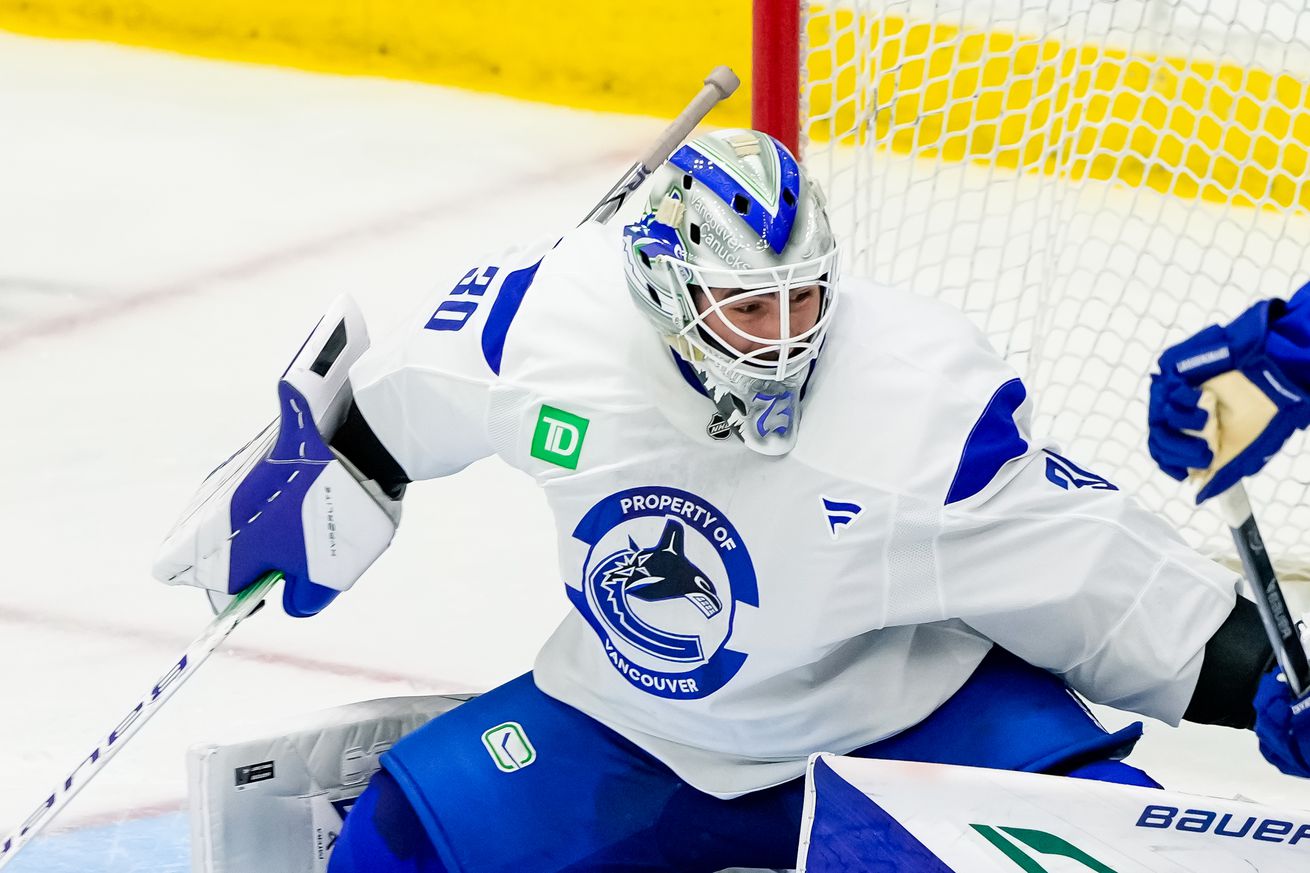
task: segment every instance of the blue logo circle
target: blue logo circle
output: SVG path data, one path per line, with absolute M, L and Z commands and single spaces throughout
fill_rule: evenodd
M 758 607 L 757 579 L 747 548 L 735 528 L 717 508 L 692 493 L 666 487 L 655 486 L 627 489 L 608 496 L 589 509 L 572 534 L 589 546 L 580 590 L 567 588 L 570 600 L 597 633 L 613 666 L 631 685 L 645 692 L 672 699 L 698 699 L 712 694 L 733 678 L 747 659 L 745 654 L 728 647 L 739 602 Z

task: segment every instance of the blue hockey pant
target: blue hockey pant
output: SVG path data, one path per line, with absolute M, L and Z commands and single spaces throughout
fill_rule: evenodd
M 545 873 L 549 871 L 663 871 L 689 873 L 733 867 L 788 868 L 795 864 L 803 803 L 803 778 L 726 801 L 691 788 L 656 759 L 588 716 L 539 692 L 528 674 L 444 714 L 398 743 L 353 809 L 333 853 L 330 873 Z M 862 757 L 933 762 L 1051 773 L 1133 785 L 1159 787 L 1145 773 L 1117 760 L 1140 736 L 1140 724 L 1111 735 L 1101 728 L 1058 678 L 998 649 L 989 655 L 964 687 L 925 721 L 894 737 L 850 753 Z

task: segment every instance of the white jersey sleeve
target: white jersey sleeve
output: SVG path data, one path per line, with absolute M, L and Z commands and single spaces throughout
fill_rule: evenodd
M 1014 378 L 999 387 L 969 435 L 943 511 L 938 553 L 942 606 L 946 615 L 958 619 L 1027 661 L 1058 674 L 1090 700 L 1177 723 L 1187 707 L 1201 667 L 1205 646 L 1234 605 L 1238 577 L 1193 551 L 1166 522 L 1145 510 L 1110 482 L 1030 437 L 1028 430 L 1029 407 L 1022 384 Z
M 941 305 L 883 288 L 865 292 L 871 313 L 859 321 L 875 334 L 867 346 L 880 355 L 844 369 L 878 374 L 878 399 L 857 432 L 877 435 L 850 449 L 824 446 L 858 476 L 896 491 L 896 509 L 888 530 L 885 576 L 889 587 L 886 624 L 906 625 L 955 620 L 1033 664 L 1054 672 L 1089 699 L 1176 723 L 1187 707 L 1201 667 L 1205 646 L 1233 609 L 1239 577 L 1193 551 L 1166 522 L 1139 506 L 1131 496 L 1031 432 L 1031 401 L 1022 380 L 962 315 Z
M 495 451 L 488 418 L 492 393 L 500 378 L 508 330 L 541 263 L 554 244 L 554 239 L 500 253 L 470 266 L 456 279 L 441 286 L 400 329 L 367 353 L 350 371 L 355 400 L 373 431 L 412 481 L 450 475 Z

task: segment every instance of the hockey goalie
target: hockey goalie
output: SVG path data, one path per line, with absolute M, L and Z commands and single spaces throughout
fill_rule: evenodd
M 206 869 L 375 873 L 718 870 L 732 867 L 791 868 L 799 862 L 810 756 L 829 752 L 885 769 L 895 762 L 977 768 L 1062 786 L 1049 795 L 1066 804 L 1089 779 L 1135 799 L 1160 788 L 1149 774 L 1125 762 L 1143 727 L 1108 732 L 1088 713 L 1081 698 L 1176 724 L 1182 719 L 1257 732 L 1268 760 L 1291 777 L 1310 778 L 1310 715 L 1278 673 L 1256 608 L 1238 593 L 1240 577 L 1199 555 L 1113 483 L 1031 432 L 1028 389 L 958 312 L 933 301 L 845 274 L 820 191 L 786 147 L 761 132 L 733 130 L 704 135 L 679 148 L 653 178 L 644 214 L 622 230 L 591 221 L 568 233 L 470 259 L 402 329 L 370 348 L 362 318 L 347 299 L 324 315 L 278 384 L 279 419 L 217 470 L 163 547 L 155 572 L 165 582 L 203 587 L 219 604 L 271 569 L 285 574 L 280 603 L 291 616 L 312 617 L 353 586 L 393 539 L 406 489 L 495 454 L 542 485 L 556 522 L 560 578 L 572 609 L 521 677 L 470 700 L 433 699 L 362 707 L 261 740 L 200 749 L 191 762 Z M 960 833 L 1018 870 L 974 823 L 1024 851 L 1017 818 L 965 819 Z M 863 870 L 967 869 L 916 865 L 894 839 L 862 845 Z M 1310 858 L 1304 820 L 1264 830 L 1289 857 Z

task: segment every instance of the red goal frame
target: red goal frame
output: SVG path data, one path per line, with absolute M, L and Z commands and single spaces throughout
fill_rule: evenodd
M 753 0 L 752 43 L 752 126 L 779 139 L 799 158 L 801 83 L 800 77 L 802 0 Z

